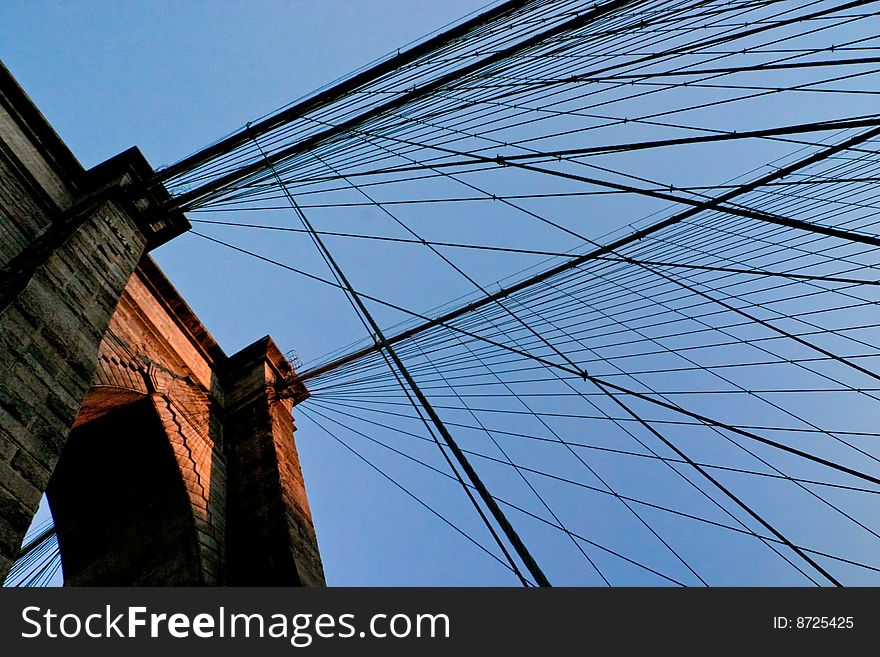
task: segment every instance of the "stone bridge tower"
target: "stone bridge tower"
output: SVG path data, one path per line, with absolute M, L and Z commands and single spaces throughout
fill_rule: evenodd
M 67 585 L 324 585 L 323 572 L 294 440 L 291 407 L 309 393 L 301 386 L 291 385 L 294 370 L 268 336 L 228 358 L 147 253 L 190 227 L 183 214 L 162 212 L 167 193 L 146 186 L 154 172 L 135 148 L 86 172 L 0 63 L 0 582 L 6 577 L 44 491 L 53 512 Z

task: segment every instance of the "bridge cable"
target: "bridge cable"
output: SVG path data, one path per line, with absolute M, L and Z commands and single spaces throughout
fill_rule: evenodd
M 349 296 L 372 331 L 378 344 L 391 358 L 463 469 L 476 488 L 487 507 L 519 556 L 539 586 L 549 587 L 550 583 L 502 511 L 498 506 L 446 427 L 393 348 L 388 342 L 379 326 L 319 236 L 315 234 L 313 226 L 289 193 L 280 178 L 275 171 L 278 183 L 285 192 L 291 205 L 313 238 Z M 274 171 L 273 165 L 267 157 L 265 165 Z

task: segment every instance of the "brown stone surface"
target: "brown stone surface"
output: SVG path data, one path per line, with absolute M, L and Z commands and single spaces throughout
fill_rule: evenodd
M 39 503 L 41 493 L 61 454 L 67 435 L 96 372 L 98 348 L 115 307 L 117 298 L 140 257 L 145 241 L 131 219 L 109 202 L 83 222 L 76 231 L 35 270 L 19 294 L 0 310 L 0 343 L 7 357 L 0 366 L 0 434 L 14 445 L 14 454 L 5 471 L 0 471 L 0 491 L 5 495 L 0 528 L 0 552 L 8 559 L 14 557 L 24 533 Z M 130 248 L 126 249 L 106 226 L 109 217 L 128 240 Z M 68 266 L 72 262 L 82 263 L 75 277 L 71 277 Z M 88 287 L 101 290 L 100 294 L 83 295 L 78 291 Z
M 324 585 L 323 573 L 293 436 L 292 398 L 280 399 L 275 390 L 295 374 L 272 341 L 266 337 L 229 359 L 145 252 L 189 227 L 183 216 L 158 210 L 168 194 L 148 183 L 153 172 L 136 150 L 130 150 L 89 171 L 84 171 L 0 64 L 0 581 L 11 566 L 43 492 L 47 490 L 56 521 L 66 581 L 70 584 L 194 585 L 241 584 Z
M 266 337 L 232 357 L 227 364 L 227 385 L 225 435 L 229 445 L 229 583 L 235 585 L 259 585 L 268 586 L 291 585 L 324 586 L 324 578 L 313 525 L 293 435 L 295 428 L 291 419 L 292 400 L 279 398 L 278 392 L 279 383 L 291 375 L 292 369 L 271 339 Z
M 192 521 L 187 493 L 172 450 L 149 398 L 143 397 L 140 401 L 117 409 L 72 431 L 47 491 L 62 554 L 66 585 L 183 585 L 201 582 L 203 577 L 196 532 Z

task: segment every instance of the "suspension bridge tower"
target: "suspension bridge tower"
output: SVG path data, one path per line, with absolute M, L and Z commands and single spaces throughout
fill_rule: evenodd
M 293 368 L 269 336 L 233 355 L 227 356 L 149 256 L 150 251 L 190 227 L 183 214 L 162 209 L 168 193 L 150 181 L 154 172 L 137 149 L 131 149 L 90 170 L 84 170 L 6 69 L 0 65 L 0 430 L 0 582 L 6 577 L 44 493 L 49 497 L 67 585 L 324 585 L 323 571 L 295 444 L 291 408 L 309 393 L 293 383 Z

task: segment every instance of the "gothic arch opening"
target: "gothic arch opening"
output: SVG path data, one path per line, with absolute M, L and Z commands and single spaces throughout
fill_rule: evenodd
M 159 417 L 149 397 L 117 389 L 99 391 L 87 401 L 69 437 L 46 491 L 54 521 L 63 565 L 65 585 L 174 585 L 197 582 L 200 566 L 197 535 L 187 494 L 173 451 Z M 104 405 L 96 402 L 109 400 L 112 394 L 113 404 Z

